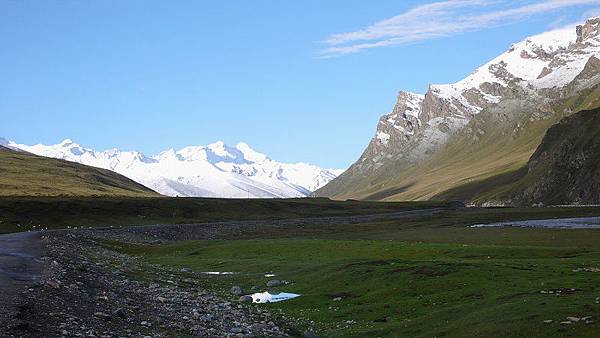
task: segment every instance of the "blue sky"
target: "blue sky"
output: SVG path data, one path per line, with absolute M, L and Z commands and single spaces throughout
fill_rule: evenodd
M 398 89 L 424 93 L 429 83 L 447 83 L 457 81 L 522 38 L 576 21 L 599 12 L 600 0 L 572 0 L 507 1 L 501 0 L 409 1 L 306 0 L 300 1 L 144 1 L 140 0 L 54 1 L 2 0 L 0 5 L 0 136 L 22 143 L 56 143 L 67 137 L 94 149 L 119 148 L 125 150 L 140 150 L 150 155 L 164 149 L 211 143 L 220 139 L 231 145 L 242 141 L 280 161 L 314 163 L 322 166 L 344 168 L 356 160 L 373 135 L 378 117 L 392 109 Z

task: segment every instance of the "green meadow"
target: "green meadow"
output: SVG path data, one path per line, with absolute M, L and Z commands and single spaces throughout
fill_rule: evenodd
M 600 215 L 599 208 L 576 209 L 542 208 L 538 209 L 463 209 L 400 220 L 349 225 L 269 227 L 241 233 L 228 233 L 225 229 L 218 240 L 181 242 L 159 245 L 145 245 L 106 241 L 105 245 L 120 252 L 141 257 L 148 263 L 178 273 L 185 267 L 195 272 L 210 271 L 234 272 L 234 275 L 197 275 L 203 286 L 236 301 L 238 297 L 228 294 L 233 285 L 242 286 L 247 293 L 263 291 L 298 293 L 300 297 L 282 302 L 257 305 L 274 311 L 279 322 L 298 335 L 308 330 L 323 336 L 501 336 L 505 337 L 540 336 L 595 336 L 600 330 L 600 303 L 600 272 L 592 272 L 600 266 L 600 231 L 588 230 L 505 228 L 470 228 L 466 225 L 487 221 L 583 215 Z M 286 285 L 270 288 L 265 285 L 270 278 L 290 281 Z

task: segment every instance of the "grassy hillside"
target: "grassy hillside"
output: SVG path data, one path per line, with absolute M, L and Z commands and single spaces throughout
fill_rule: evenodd
M 503 175 L 509 175 L 524 167 L 529 159 L 541 142 L 547 130 L 553 125 L 571 113 L 600 106 L 600 87 L 596 86 L 585 90 L 570 98 L 539 106 L 531 106 L 519 101 L 507 102 L 493 110 L 485 111 L 474 117 L 461 132 L 453 136 L 445 146 L 424 163 L 407 168 L 395 162 L 381 168 L 378 177 L 369 177 L 368 184 L 361 183 L 347 185 L 346 190 L 338 192 L 332 197 L 339 199 L 353 198 L 371 200 L 426 200 L 457 187 L 476 182 Z
M 156 192 L 121 175 L 108 170 L 96 168 L 62 160 L 43 157 L 24 152 L 18 152 L 2 147 L 0 151 L 0 196 L 57 196 L 61 195 L 74 196 L 135 196 L 140 197 L 159 196 Z
M 529 205 L 540 203 L 547 204 L 600 204 L 600 109 L 580 112 L 565 118 L 548 130 L 542 142 L 525 166 L 516 171 L 492 177 L 485 180 L 470 183 L 450 190 L 435 197 L 444 199 L 458 199 L 481 203 L 488 201 L 497 201 L 510 204 Z

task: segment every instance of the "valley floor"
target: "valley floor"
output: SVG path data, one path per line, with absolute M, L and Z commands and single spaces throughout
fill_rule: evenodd
M 27 246 L 41 249 L 29 250 L 41 265 L 38 278 L 27 279 L 14 286 L 14 312 L 0 318 L 6 322 L 0 336 L 73 336 L 77 335 L 114 336 L 250 335 L 259 336 L 305 335 L 344 336 L 593 336 L 600 328 L 600 231 L 588 229 L 556 229 L 500 227 L 472 229 L 469 225 L 518 220 L 600 216 L 600 208 L 477 209 L 430 205 L 417 210 L 399 210 L 378 214 L 203 223 L 199 224 L 46 231 L 26 237 Z M 240 296 L 229 293 L 232 286 L 241 286 L 245 294 L 264 291 L 300 293 L 298 298 L 272 304 L 251 304 L 238 301 Z M 267 288 L 267 282 L 274 279 L 287 281 Z M 205 272 L 233 272 L 223 276 Z

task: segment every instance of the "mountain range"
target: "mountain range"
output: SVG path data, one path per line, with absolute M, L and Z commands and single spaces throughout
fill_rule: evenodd
M 317 191 L 313 195 L 344 199 L 348 198 L 380 200 L 424 200 L 458 195 L 446 193 L 465 185 L 471 185 L 521 170 L 527 170 L 528 162 L 544 138 L 547 130 L 562 119 L 579 111 L 600 107 L 600 18 L 593 18 L 580 25 L 575 25 L 533 36 L 514 44 L 504 53 L 479 68 L 462 80 L 454 84 L 430 85 L 425 95 L 400 91 L 393 110 L 380 118 L 375 135 L 360 158 L 344 173 Z M 466 202 L 491 205 L 505 205 L 520 200 L 535 205 L 536 201 L 517 197 L 507 200 L 498 195 L 481 191 L 468 196 Z
M 375 134 L 361 156 L 348 170 L 326 169 L 304 163 L 288 164 L 275 161 L 244 143 L 232 147 L 220 142 L 202 146 L 190 146 L 178 150 L 170 149 L 149 157 L 138 151 L 105 150 L 98 151 L 84 147 L 68 139 L 53 145 L 25 145 L 0 138 L 0 149 L 17 164 L 14 150 L 110 170 L 164 195 L 236 198 L 278 198 L 314 196 L 338 199 L 387 200 L 459 200 L 467 204 L 489 206 L 557 204 L 600 204 L 597 178 L 600 154 L 596 124 L 600 106 L 600 18 L 592 18 L 583 23 L 532 36 L 510 46 L 508 50 L 456 83 L 430 85 L 425 94 L 400 91 L 393 109 L 379 119 Z M 149 193 L 119 176 L 109 178 L 104 171 L 101 177 L 86 169 L 94 179 L 85 182 L 108 182 L 115 179 L 130 187 L 124 190 L 144 194 Z M 62 162 L 52 162 L 51 168 L 62 167 Z M 74 168 L 69 173 L 77 172 L 81 167 Z
M 0 139 L 0 145 L 8 148 L 21 150 L 37 155 L 70 161 L 94 167 L 107 169 L 123 175 L 163 195 L 189 197 L 252 198 L 275 198 L 304 197 L 339 175 L 344 170 L 332 169 L 324 169 L 305 163 L 290 164 L 277 162 L 254 150 L 244 143 L 239 143 L 234 147 L 218 142 L 204 146 L 190 146 L 178 150 L 170 149 L 153 156 L 147 156 L 137 151 L 121 151 L 117 149 L 98 151 L 84 147 L 68 139 L 53 145 L 27 145 Z

